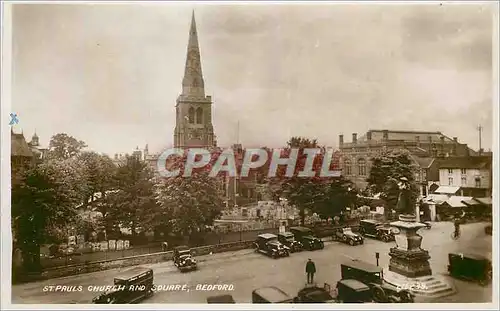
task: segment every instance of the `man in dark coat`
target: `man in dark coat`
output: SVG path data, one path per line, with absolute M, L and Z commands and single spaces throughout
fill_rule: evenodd
M 311 259 L 308 259 L 308 261 L 306 264 L 307 284 L 312 284 L 314 279 L 314 274 L 316 273 L 316 269 L 315 264 Z

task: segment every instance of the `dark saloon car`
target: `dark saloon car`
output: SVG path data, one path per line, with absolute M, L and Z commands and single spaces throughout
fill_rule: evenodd
M 179 246 L 174 248 L 173 253 L 173 261 L 175 266 L 182 272 L 196 270 L 197 268 L 197 264 L 196 260 L 193 256 L 190 249 L 186 246 Z
M 225 294 L 227 295 L 225 295 L 211 296 L 207 298 L 207 303 L 210 304 L 231 304 L 236 303 L 232 295 Z
M 304 227 L 292 227 L 291 229 L 290 227 L 290 232 L 294 235 L 295 239 L 300 242 L 305 250 L 314 250 L 323 249 L 324 247 L 324 242 L 313 234 L 312 230 L 308 228 Z
M 293 299 L 287 293 L 280 289 L 274 286 L 270 286 L 268 287 L 264 287 L 256 289 L 252 292 L 252 303 L 292 303 Z
M 286 257 L 290 255 L 290 250 L 284 245 L 278 241 L 278 237 L 276 235 L 268 233 L 259 235 L 254 243 L 255 251 L 263 253 L 273 258 Z
M 298 292 L 297 296 L 294 299 L 294 303 L 332 303 L 336 302 L 335 298 L 331 294 L 331 287 L 329 284 L 325 283 L 323 287 L 320 287 L 314 284 L 309 284 Z
M 351 279 L 356 280 L 365 284 L 370 287 L 373 300 L 378 303 L 389 303 L 393 302 L 408 303 L 414 302 L 414 297 L 408 290 L 400 290 L 396 287 L 383 281 L 383 271 L 380 267 L 358 260 L 352 260 L 341 264 L 341 280 Z
M 141 267 L 136 267 L 122 272 L 119 276 L 115 277 L 114 282 L 113 290 L 101 294 L 93 299 L 91 303 L 98 304 L 130 304 L 137 303 L 154 294 L 153 288 L 154 286 L 153 282 L 154 278 L 152 269 Z
M 372 292 L 369 286 L 359 281 L 352 279 L 345 279 L 337 282 L 337 301 L 340 303 L 369 303 L 373 301 L 372 296 Z
M 452 277 L 475 281 L 484 286 L 489 284 L 492 279 L 492 265 L 491 261 L 487 258 L 483 256 L 475 254 L 461 253 L 450 253 L 448 256 L 449 262 L 448 271 Z
M 333 240 L 338 241 L 351 245 L 351 246 L 364 244 L 364 238 L 360 234 L 353 232 L 351 228 L 349 227 L 343 227 L 345 228 L 340 228 L 336 229 L 333 235 Z
M 394 241 L 395 237 L 393 232 L 390 227 L 383 224 L 375 220 L 364 219 L 360 221 L 359 233 L 365 236 L 375 238 L 382 241 L 387 242 Z
M 292 253 L 295 252 L 299 252 L 303 250 L 303 246 L 299 241 L 295 240 L 293 233 L 289 232 L 285 232 L 283 233 L 279 233 L 278 236 L 278 241 L 289 248 Z

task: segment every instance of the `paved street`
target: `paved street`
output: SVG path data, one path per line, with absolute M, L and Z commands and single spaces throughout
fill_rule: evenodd
M 264 286 L 274 285 L 293 295 L 305 284 L 305 261 L 311 257 L 316 263 L 318 271 L 317 279 L 318 283 L 326 282 L 334 285 L 340 276 L 340 263 L 350 257 L 375 262 L 375 252 L 380 252 L 380 263 L 383 267 L 389 263 L 388 250 L 393 244 L 367 239 L 365 245 L 353 247 L 335 242 L 327 242 L 323 251 L 295 253 L 289 257 L 275 260 L 249 250 L 203 256 L 199 257 L 199 271 L 183 274 L 177 271 L 171 262 L 151 265 L 155 273 L 155 285 L 188 284 L 190 292 L 158 292 L 144 303 L 205 303 L 208 296 L 220 294 L 220 292 L 195 291 L 196 284 L 232 284 L 235 290 L 230 293 L 238 303 L 251 303 L 251 293 L 253 289 Z M 90 285 L 112 285 L 113 277 L 121 271 L 115 269 L 106 271 L 14 286 L 12 290 L 12 303 L 89 303 L 96 293 L 85 290 Z M 455 242 L 449 237 L 454 228 L 451 223 L 436 223 L 431 230 L 420 230 L 424 238 L 422 246 L 430 251 L 432 268 L 435 273 L 445 274 L 446 270 L 448 252 L 453 251 L 474 252 L 491 257 L 491 236 L 484 235 L 484 224 L 470 224 L 462 226 L 462 237 Z M 451 279 L 459 293 L 435 302 L 491 302 L 492 294 L 492 286 L 482 287 L 476 284 Z M 47 285 L 83 286 L 83 292 L 55 293 L 42 292 L 42 288 Z

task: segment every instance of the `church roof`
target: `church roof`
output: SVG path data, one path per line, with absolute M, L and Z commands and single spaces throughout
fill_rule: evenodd
M 11 131 L 11 156 L 26 157 L 33 157 L 33 154 L 28 144 L 25 139 L 23 134 L 17 134 Z

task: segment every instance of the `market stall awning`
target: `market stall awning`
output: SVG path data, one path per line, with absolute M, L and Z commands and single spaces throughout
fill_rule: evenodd
M 435 193 L 444 194 L 456 194 L 460 189 L 460 187 L 452 186 L 439 186 Z
M 437 204 L 440 204 L 448 200 L 448 196 L 443 194 L 429 194 L 425 200 L 426 201 L 431 201 Z
M 464 200 L 462 201 L 465 205 L 470 206 L 477 206 L 482 204 L 474 199 L 470 199 L 472 200 Z
M 492 205 L 492 198 L 490 197 L 486 197 L 484 198 L 475 198 L 473 199 L 477 201 L 481 204 L 486 205 Z
M 466 207 L 466 206 L 463 202 L 463 201 L 470 200 L 473 198 L 471 197 L 453 196 L 452 195 L 445 203 L 454 208 L 462 207 Z

